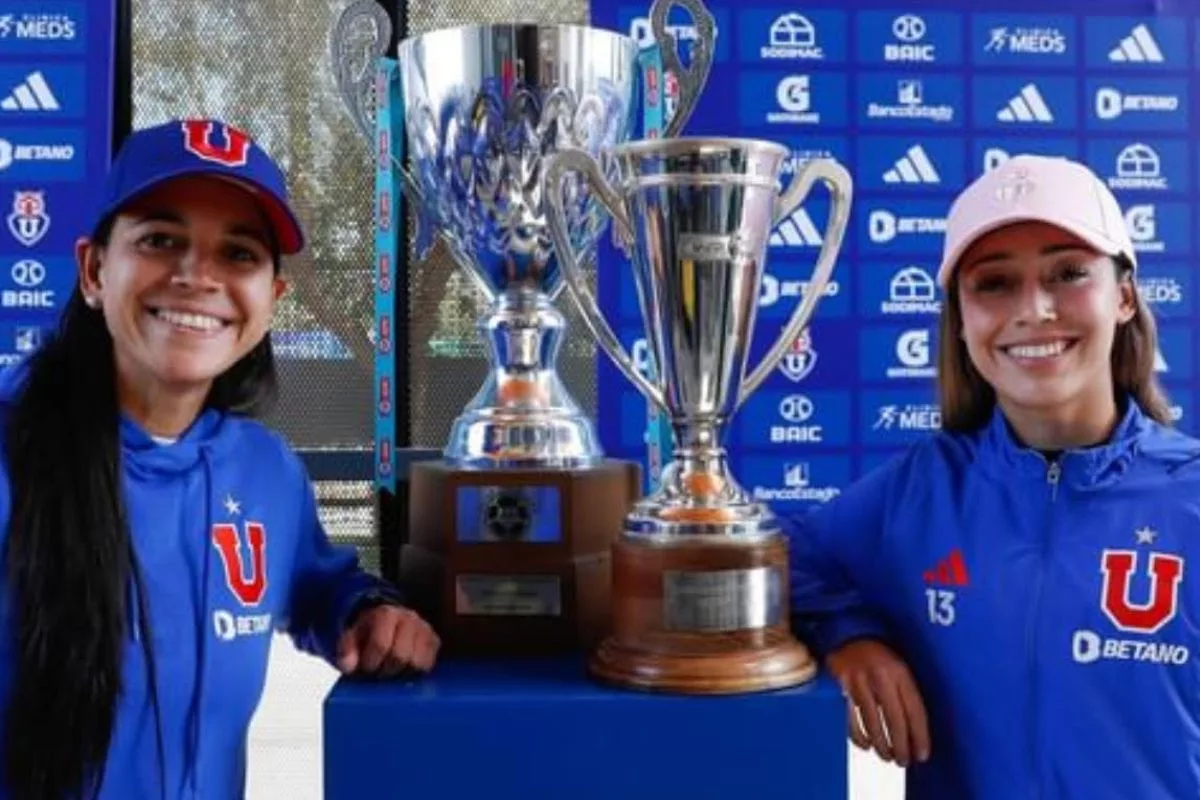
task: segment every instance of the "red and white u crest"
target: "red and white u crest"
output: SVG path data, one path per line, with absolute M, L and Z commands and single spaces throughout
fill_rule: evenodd
M 184 120 L 182 124 L 185 149 L 200 158 L 227 166 L 242 166 L 247 163 L 250 144 L 250 139 L 247 134 L 229 125 L 221 125 L 223 143 L 218 145 L 213 142 L 213 123 L 207 120 Z
M 1102 559 L 1103 586 L 1101 603 L 1105 614 L 1117 628 L 1123 631 L 1147 634 L 1155 633 L 1174 617 L 1177 611 L 1179 587 L 1182 579 L 1184 563 L 1182 557 L 1161 553 L 1149 553 L 1149 574 L 1150 580 L 1149 601 L 1135 604 L 1130 597 L 1131 579 L 1137 568 L 1138 552 L 1131 550 L 1105 550 Z
M 265 528 L 261 523 L 247 522 L 245 526 L 246 542 L 250 556 L 250 570 L 248 575 L 237 525 L 227 523 L 214 524 L 212 528 L 212 540 L 221 558 L 228 587 L 244 606 L 256 606 L 262 599 L 267 589 L 267 580 L 265 554 L 266 542 Z

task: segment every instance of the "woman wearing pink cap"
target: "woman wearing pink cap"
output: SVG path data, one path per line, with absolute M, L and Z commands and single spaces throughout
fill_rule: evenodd
M 851 737 L 906 767 L 909 800 L 1072 798 L 1184 798 L 1200 794 L 1200 443 L 1170 428 L 1167 402 L 1155 379 L 1156 327 L 1135 286 L 1136 257 L 1115 197 L 1086 167 L 1064 159 L 1019 155 L 977 179 L 951 206 L 939 281 L 946 292 L 940 327 L 939 386 L 943 430 L 859 481 L 829 504 L 793 522 L 792 604 L 797 626 L 841 683 L 852 705 Z
M 269 330 L 276 302 L 285 288 L 281 258 L 303 248 L 303 233 L 287 201 L 284 174 L 246 133 L 214 119 L 168 121 L 130 134 L 101 188 L 91 228 L 77 242 L 78 282 L 56 331 L 34 355 L 0 378 L 0 515 L 4 554 L 0 639 L 0 798 L 17 800 L 234 798 L 244 796 L 247 730 L 263 689 L 273 631 L 287 632 L 302 649 L 350 673 L 392 674 L 431 669 L 439 640 L 392 587 L 361 569 L 352 549 L 333 546 L 324 533 L 305 465 L 282 438 L 257 420 L 276 388 Z

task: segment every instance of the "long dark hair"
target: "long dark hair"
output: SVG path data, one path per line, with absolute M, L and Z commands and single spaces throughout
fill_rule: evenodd
M 25 383 L 14 399 L 6 424 L 5 453 L 12 497 L 4 565 L 14 649 L 13 682 L 4 715 L 3 766 L 8 790 L 16 800 L 56 800 L 92 797 L 100 791 L 124 679 L 122 668 L 130 618 L 135 618 L 155 715 L 160 779 L 163 775 L 163 745 L 151 619 L 124 505 L 113 341 L 100 311 L 88 307 L 77 287 L 66 305 L 57 330 L 30 359 Z M 277 380 L 269 335 L 215 382 L 205 403 L 209 408 L 249 415 L 262 413 L 276 397 Z M 113 223 L 111 218 L 100 225 L 91 239 L 101 249 L 108 245 Z M 280 263 L 277 249 L 273 252 L 277 271 Z

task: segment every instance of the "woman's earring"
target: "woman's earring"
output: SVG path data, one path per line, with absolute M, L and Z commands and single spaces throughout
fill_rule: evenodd
M 100 301 L 98 297 L 93 295 L 88 295 L 85 299 L 86 304 L 91 308 L 94 309 L 98 308 Z

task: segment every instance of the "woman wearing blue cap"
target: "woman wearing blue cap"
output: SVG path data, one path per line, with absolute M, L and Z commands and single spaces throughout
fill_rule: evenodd
M 940 326 L 938 383 L 943 427 L 796 524 L 793 534 L 792 604 L 799 626 L 845 689 L 854 742 L 907 766 L 909 800 L 994 800 L 1200 797 L 1200 625 L 1200 442 L 1171 428 L 1170 408 L 1156 380 L 1157 327 L 1136 286 L 1137 256 L 1116 198 L 1086 166 L 1066 159 L 1022 155 L 979 177 L 951 206 L 938 281 L 945 293 Z
M 92 232 L 76 245 L 80 279 L 56 332 L 39 351 L 0 380 L 3 459 L 0 463 L 0 518 L 5 518 L 4 613 L 7 636 L 0 638 L 0 701 L 4 710 L 2 797 L 33 800 L 68 798 L 234 798 L 244 794 L 246 732 L 263 688 L 272 630 L 286 630 L 299 646 L 348 672 L 391 674 L 431 669 L 439 642 L 427 624 L 403 606 L 396 590 L 360 569 L 353 552 L 332 547 L 321 528 L 312 487 L 301 462 L 280 436 L 253 419 L 276 390 L 269 331 L 275 303 L 285 288 L 279 257 L 301 250 L 304 236 L 288 204 L 282 171 L 245 133 L 216 120 L 180 120 L 132 133 L 111 170 Z

